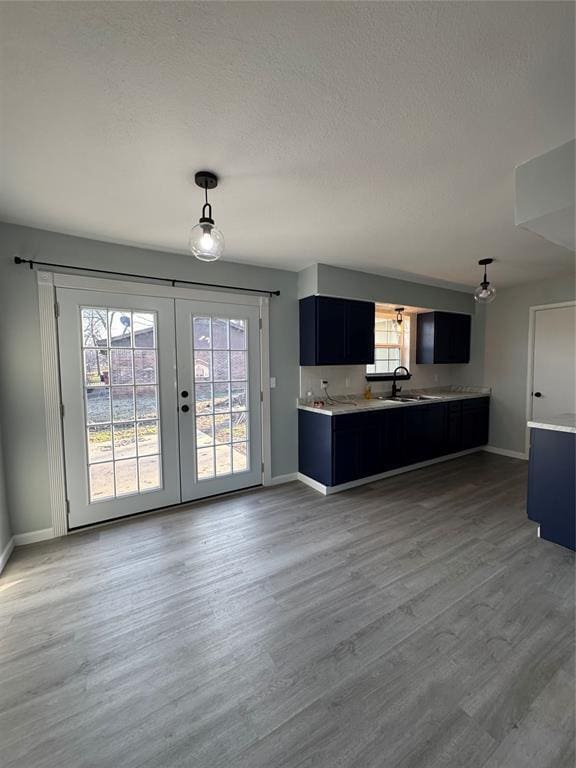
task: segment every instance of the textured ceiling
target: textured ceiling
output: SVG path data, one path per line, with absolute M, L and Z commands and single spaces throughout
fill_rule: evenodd
M 2 104 L 0 219 L 106 240 L 186 252 L 188 230 L 199 214 L 202 195 L 192 184 L 193 172 L 205 166 L 220 173 L 223 181 L 212 196 L 216 220 L 226 236 L 226 259 L 294 269 L 321 262 L 390 274 L 409 273 L 473 286 L 479 278 L 478 258 L 496 258 L 491 275 L 498 286 L 564 273 L 573 261 L 573 254 L 514 226 L 513 167 L 574 137 L 574 4 L 552 2 L 208 3 L 6 2 L 0 4 Z

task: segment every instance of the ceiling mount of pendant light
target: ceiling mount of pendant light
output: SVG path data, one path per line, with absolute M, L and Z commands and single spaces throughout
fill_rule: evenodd
M 487 278 L 487 265 L 493 263 L 494 259 L 490 258 L 480 259 L 478 263 L 480 266 L 484 266 L 484 275 L 482 281 L 475 291 L 474 296 L 475 300 L 480 303 L 491 303 L 495 298 L 496 294 L 496 290 L 490 283 Z
M 405 307 L 397 307 L 395 308 L 396 316 L 396 321 L 399 326 L 401 325 L 403 321 L 403 317 L 402 313 L 405 311 Z
M 200 171 L 195 174 L 195 183 L 204 190 L 204 203 L 199 223 L 193 227 L 190 233 L 189 247 L 193 255 L 200 260 L 210 262 L 220 258 L 224 250 L 224 239 L 220 230 L 216 228 L 212 213 L 212 207 L 208 200 L 208 190 L 216 188 L 218 181 L 217 175 L 209 171 Z

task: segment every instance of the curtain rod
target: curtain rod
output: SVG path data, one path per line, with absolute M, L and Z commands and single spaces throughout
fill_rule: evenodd
M 32 271 L 35 265 L 54 268 L 112 275 L 142 279 L 160 281 L 168 283 L 173 287 L 179 284 L 199 286 L 229 290 L 235 290 L 263 295 L 276 296 L 281 295 L 279 290 L 274 291 L 270 290 L 249 288 L 195 281 L 167 278 L 116 271 L 77 266 L 71 266 L 41 261 L 25 259 L 15 255 L 14 263 L 18 265 L 27 263 Z

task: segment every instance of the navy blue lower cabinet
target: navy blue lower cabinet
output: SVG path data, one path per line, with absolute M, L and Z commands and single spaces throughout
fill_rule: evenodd
M 575 475 L 576 459 L 576 434 L 565 432 L 542 429 L 531 429 L 527 509 L 528 518 L 540 524 L 540 537 L 576 551 L 576 479 Z
M 489 434 L 489 397 L 481 397 L 462 401 L 462 438 L 461 449 L 464 450 L 482 446 L 488 444 Z
M 333 417 L 333 484 L 337 485 L 379 473 L 382 469 L 382 412 L 364 412 L 356 414 L 347 414 Z
M 436 458 L 447 453 L 447 437 L 446 404 L 441 403 L 421 405 L 406 408 L 405 425 L 405 453 L 406 465 Z
M 333 450 L 332 435 L 332 416 L 303 410 L 299 410 L 299 436 L 298 440 L 299 450 L 299 471 L 322 484 L 328 486 L 332 485 L 332 454 Z
M 446 403 L 426 403 L 410 406 L 329 416 L 311 411 L 299 410 L 299 472 L 326 486 L 336 486 L 460 451 L 465 447 L 476 447 L 486 443 L 488 434 L 488 398 L 475 398 L 471 400 Z

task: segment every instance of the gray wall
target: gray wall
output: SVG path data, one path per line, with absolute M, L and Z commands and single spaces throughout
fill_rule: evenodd
M 574 275 L 499 290 L 495 301 L 486 308 L 484 383 L 492 388 L 490 442 L 492 446 L 521 453 L 525 452 L 526 424 L 526 398 L 528 355 L 529 310 L 531 306 L 542 305 L 574 300 L 576 296 Z
M 317 264 L 317 286 L 314 293 L 360 299 L 386 303 L 400 302 L 410 306 L 474 314 L 475 304 L 472 293 L 445 288 L 347 269 L 339 268 L 324 264 Z
M 12 536 L 11 526 L 5 492 L 5 476 L 3 459 L 1 425 L 0 428 L 0 555 L 4 550 Z
M 271 393 L 272 447 L 272 474 L 276 476 L 294 472 L 297 468 L 297 434 L 296 401 L 298 390 L 298 336 L 297 273 L 255 267 L 227 262 L 204 264 L 190 256 L 166 253 L 111 244 L 0 223 L 0 405 L 0 421 L 3 425 L 4 435 L 7 498 L 14 534 L 50 527 L 45 427 L 36 275 L 27 268 L 13 264 L 14 255 L 67 265 L 86 266 L 256 288 L 281 290 L 281 296 L 271 298 L 270 308 L 271 374 L 277 378 L 277 387 Z

